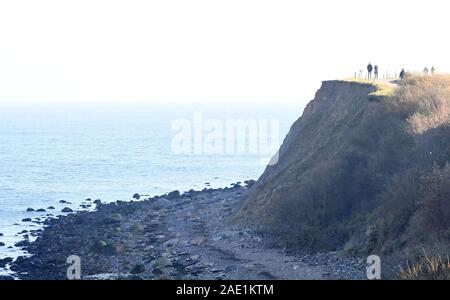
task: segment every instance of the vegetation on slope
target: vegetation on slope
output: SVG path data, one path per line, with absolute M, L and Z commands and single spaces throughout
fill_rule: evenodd
M 374 253 L 382 255 L 396 263 L 407 260 L 414 261 L 422 258 L 421 254 L 425 248 L 431 255 L 450 252 L 450 76 L 411 77 L 399 83 L 399 87 L 375 103 L 367 104 L 358 99 L 354 105 L 360 108 L 346 107 L 345 119 L 329 121 L 340 113 L 326 110 L 325 104 L 301 122 L 300 126 L 291 129 L 301 131 L 293 138 L 288 136 L 289 145 L 284 145 L 280 151 L 280 160 L 290 160 L 286 166 L 268 169 L 256 185 L 241 213 L 250 219 L 259 220 L 262 215 L 269 231 L 277 237 L 277 241 L 293 250 L 309 252 L 344 249 L 349 252 L 363 254 Z M 319 123 L 312 123 L 315 117 L 322 115 Z M 321 105 L 317 96 L 312 106 Z M 302 142 L 292 141 L 299 138 L 307 139 Z M 372 98 L 368 95 L 364 101 L 369 102 Z

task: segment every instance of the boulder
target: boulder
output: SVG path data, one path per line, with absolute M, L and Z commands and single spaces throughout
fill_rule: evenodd
M 37 208 L 36 212 L 46 212 L 46 210 L 42 208 L 38 209 Z
M 139 274 L 145 272 L 145 266 L 142 264 L 138 264 L 136 265 L 131 269 L 130 273 L 133 274 Z
M 68 213 L 73 212 L 73 210 L 71 208 L 67 207 L 66 207 L 62 209 L 61 212 Z
M 180 197 L 180 192 L 178 190 L 174 190 L 174 191 L 168 193 L 167 195 L 167 199 L 171 200 L 176 199 Z
M 119 223 L 123 221 L 123 219 L 122 215 L 117 213 L 118 214 L 113 214 L 105 219 L 104 222 L 106 224 L 114 224 Z
M 22 222 L 30 222 L 33 220 L 30 218 L 26 218 L 22 219 Z
M 11 263 L 12 261 L 13 263 L 13 259 L 11 257 L 7 257 L 3 259 L 0 259 L 0 267 L 4 268 L 6 265 Z
M 141 194 L 135 193 L 133 196 L 133 198 L 139 200 L 141 196 L 139 195 Z
M 46 209 L 53 210 L 56 208 L 54 206 L 50 206 Z
M 36 211 L 32 208 L 27 208 L 26 211 L 29 212 L 33 212 Z
M 157 210 L 170 207 L 174 204 L 172 202 L 164 198 L 159 198 L 155 200 L 152 205 L 155 210 Z

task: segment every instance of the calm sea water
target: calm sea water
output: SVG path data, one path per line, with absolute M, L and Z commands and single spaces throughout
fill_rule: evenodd
M 0 241 L 7 245 L 0 248 L 0 257 L 23 255 L 17 248 L 8 248 L 24 238 L 17 232 L 39 228 L 38 224 L 22 222 L 23 218 L 42 217 L 49 213 L 57 214 L 66 205 L 57 202 L 62 199 L 72 202 L 70 208 L 77 209 L 85 198 L 100 199 L 105 202 L 130 199 L 134 193 L 149 195 L 161 194 L 177 189 L 181 191 L 204 188 L 207 181 L 213 187 L 225 187 L 234 182 L 258 177 L 265 168 L 258 155 L 243 154 L 213 155 L 176 155 L 171 148 L 173 134 L 171 126 L 174 119 L 183 118 L 192 120 L 194 111 L 202 112 L 204 118 L 216 118 L 223 121 L 229 118 L 280 119 L 280 143 L 284 137 L 293 121 L 301 114 L 301 106 L 293 104 L 289 106 L 276 104 L 242 106 L 237 104 L 212 106 L 199 104 L 187 106 L 175 105 L 99 105 L 67 106 L 43 105 L 39 106 L 3 105 L 0 111 L 0 234 Z M 57 210 L 42 213 L 25 211 L 29 208 L 46 208 L 53 205 Z

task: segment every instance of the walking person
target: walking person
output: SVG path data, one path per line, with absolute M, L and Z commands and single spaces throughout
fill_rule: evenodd
M 403 69 L 405 68 L 403 68 L 400 73 L 400 79 L 404 80 L 403 79 L 406 77 L 406 71 Z
M 376 81 L 378 78 L 378 73 L 379 75 L 378 70 L 378 65 L 375 65 L 374 68 L 374 77 Z
M 434 74 L 436 70 L 434 66 L 431 68 L 431 74 L 433 75 Z
M 373 67 L 369 61 L 369 63 L 367 67 L 368 75 L 368 79 L 371 80 L 372 78 L 372 73 Z
M 428 75 L 429 71 L 427 67 L 425 67 L 423 71 L 424 75 Z

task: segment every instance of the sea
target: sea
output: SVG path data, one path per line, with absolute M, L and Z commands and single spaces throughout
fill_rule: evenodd
M 120 200 L 131 200 L 135 192 L 145 197 L 163 194 L 175 190 L 184 191 L 195 189 L 226 187 L 235 182 L 258 178 L 264 172 L 267 154 L 251 151 L 217 151 L 223 148 L 217 142 L 221 129 L 227 139 L 227 121 L 249 121 L 259 125 L 261 120 L 275 120 L 279 126 L 272 126 L 270 131 L 258 127 L 258 134 L 273 137 L 271 144 L 278 148 L 293 122 L 301 115 L 303 108 L 300 103 L 217 103 L 200 102 L 196 103 L 110 103 L 106 102 L 98 103 L 22 103 L 6 102 L 0 105 L 0 241 L 6 245 L 0 247 L 0 259 L 28 254 L 14 245 L 25 237 L 18 232 L 40 229 L 43 224 L 21 221 L 26 218 L 43 221 L 50 214 L 57 216 L 62 214 L 61 209 L 67 206 L 75 210 L 80 210 L 80 204 L 88 198 L 109 202 Z M 213 150 L 202 151 L 197 144 L 207 143 L 213 141 Z M 186 141 L 180 149 L 180 138 L 190 134 L 191 146 Z M 42 209 L 46 212 L 26 212 L 27 208 Z M 210 132 L 215 132 L 216 139 L 211 139 Z M 60 203 L 60 200 L 67 200 L 70 204 Z M 50 205 L 56 209 L 49 210 Z

